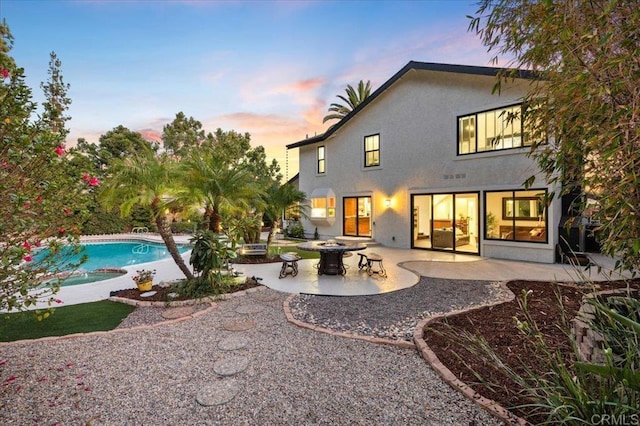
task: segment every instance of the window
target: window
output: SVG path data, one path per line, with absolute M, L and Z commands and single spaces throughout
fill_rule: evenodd
M 317 197 L 319 198 L 312 198 L 311 200 L 312 204 L 311 217 L 316 218 L 327 218 L 327 197 L 321 197 L 323 198 Z
M 319 146 L 317 149 L 317 173 L 320 174 L 324 174 L 326 170 L 325 167 L 325 146 Z
M 380 134 L 373 134 L 375 135 L 366 136 L 364 139 L 364 166 L 369 167 L 380 166 Z
M 486 111 L 464 116 L 458 117 L 458 155 L 473 153 L 516 148 L 531 145 L 531 141 L 524 137 L 522 119 L 522 104 L 508 107 Z
M 546 189 L 536 189 L 524 191 L 511 191 L 489 192 L 485 193 L 485 239 L 492 239 L 544 243 L 548 241 L 547 232 L 548 228 L 547 223 L 546 205 L 547 193 Z
M 311 211 L 310 220 L 315 221 L 325 222 L 325 220 L 330 220 L 335 218 L 336 207 L 335 202 L 335 194 L 330 188 L 320 188 L 313 191 L 310 197 L 311 205 Z

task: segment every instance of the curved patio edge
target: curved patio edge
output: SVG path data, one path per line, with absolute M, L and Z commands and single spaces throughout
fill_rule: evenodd
M 287 297 L 283 303 L 283 308 L 287 321 L 296 326 L 310 330 L 331 335 L 338 337 L 364 341 L 366 342 L 397 347 L 405 349 L 415 349 L 416 347 L 413 342 L 398 340 L 385 339 L 371 336 L 367 336 L 343 332 L 339 332 L 331 329 L 311 324 L 295 319 L 291 311 L 290 302 L 299 294 L 292 294 Z
M 497 418 L 511 425 L 517 425 L 521 426 L 530 425 L 528 421 L 512 413 L 495 401 L 487 398 L 483 396 L 457 377 L 442 363 L 433 350 L 429 347 L 424 339 L 424 329 L 429 323 L 454 315 L 501 304 L 514 300 L 515 296 L 507 286 L 508 281 L 503 281 L 499 283 L 507 297 L 500 300 L 473 307 L 468 309 L 464 309 L 424 319 L 417 324 L 414 331 L 414 338 L 415 346 L 421 356 L 438 374 L 447 383 L 477 405 Z

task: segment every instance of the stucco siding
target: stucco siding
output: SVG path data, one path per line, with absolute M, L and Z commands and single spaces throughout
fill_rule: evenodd
M 321 239 L 343 234 L 343 196 L 372 196 L 372 237 L 386 246 L 411 248 L 411 195 L 423 193 L 466 192 L 478 192 L 482 200 L 482 190 L 518 190 L 529 176 L 537 174 L 537 188 L 546 187 L 534 161 L 526 156 L 527 148 L 457 156 L 457 116 L 468 114 L 518 103 L 526 90 L 527 81 L 519 81 L 503 88 L 501 95 L 490 95 L 496 78 L 486 76 L 417 70 L 408 72 L 325 141 L 300 148 L 300 189 L 308 194 L 318 188 L 331 188 L 337 197 L 334 223 L 319 225 L 305 221 L 305 230 L 311 235 L 317 225 Z M 482 242 L 480 254 L 504 258 L 523 257 L 527 260 L 553 262 L 553 248 L 556 234 L 551 231 L 556 224 L 549 220 L 549 244 L 528 245 L 503 242 Z M 364 136 L 380 134 L 381 163 L 379 167 L 364 168 Z M 319 145 L 325 145 L 326 161 L 326 172 L 323 176 L 316 173 L 316 150 Z M 385 200 L 390 200 L 391 206 L 385 206 Z M 514 247 L 520 253 L 513 255 Z

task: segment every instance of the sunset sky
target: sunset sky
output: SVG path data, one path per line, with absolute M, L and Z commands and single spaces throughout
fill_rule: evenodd
M 16 39 L 11 54 L 25 71 L 36 101 L 41 102 L 40 82 L 46 80 L 50 52 L 54 50 L 61 61 L 64 80 L 72 86 L 68 94 L 72 98 L 69 145 L 81 137 L 97 143 L 100 135 L 119 125 L 159 138 L 163 128 L 180 111 L 202 122 L 205 130 L 213 132 L 218 128 L 251 133 L 253 146 L 263 145 L 271 159 L 275 157 L 290 177 L 297 172 L 297 152 L 290 153 L 287 171 L 284 145 L 324 132 L 330 123 L 321 123 L 330 103 L 338 101 L 336 94 L 343 94 L 347 84 L 356 85 L 359 80 L 370 80 L 374 90 L 411 60 L 487 66 L 491 57 L 475 35 L 467 32 L 469 20 L 466 16 L 474 14 L 476 8 L 474 0 L 427 1 L 313 1 L 97 0 L 0 0 L 0 19 L 5 19 Z

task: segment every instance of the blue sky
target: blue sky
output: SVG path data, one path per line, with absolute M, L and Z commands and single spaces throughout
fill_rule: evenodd
M 487 66 L 491 57 L 475 35 L 467 32 L 468 18 L 476 9 L 474 0 L 427 1 L 257 1 L 149 0 L 136 1 L 108 0 L 0 0 L 0 19 L 6 19 L 15 39 L 12 55 L 25 71 L 36 101 L 42 101 L 40 82 L 46 80 L 50 52 L 55 51 L 61 61 L 64 80 L 72 85 L 68 95 L 72 98 L 69 144 L 81 137 L 96 143 L 100 135 L 119 125 L 157 137 L 179 111 L 202 122 L 208 132 L 219 128 L 251 133 L 253 145 L 263 145 L 271 159 L 276 157 L 285 172 L 285 145 L 325 131 L 329 124 L 321 123 L 328 107 L 348 84 L 356 85 L 360 79 L 371 81 L 374 90 L 411 60 Z M 297 153 L 289 158 L 289 177 L 297 171 Z

